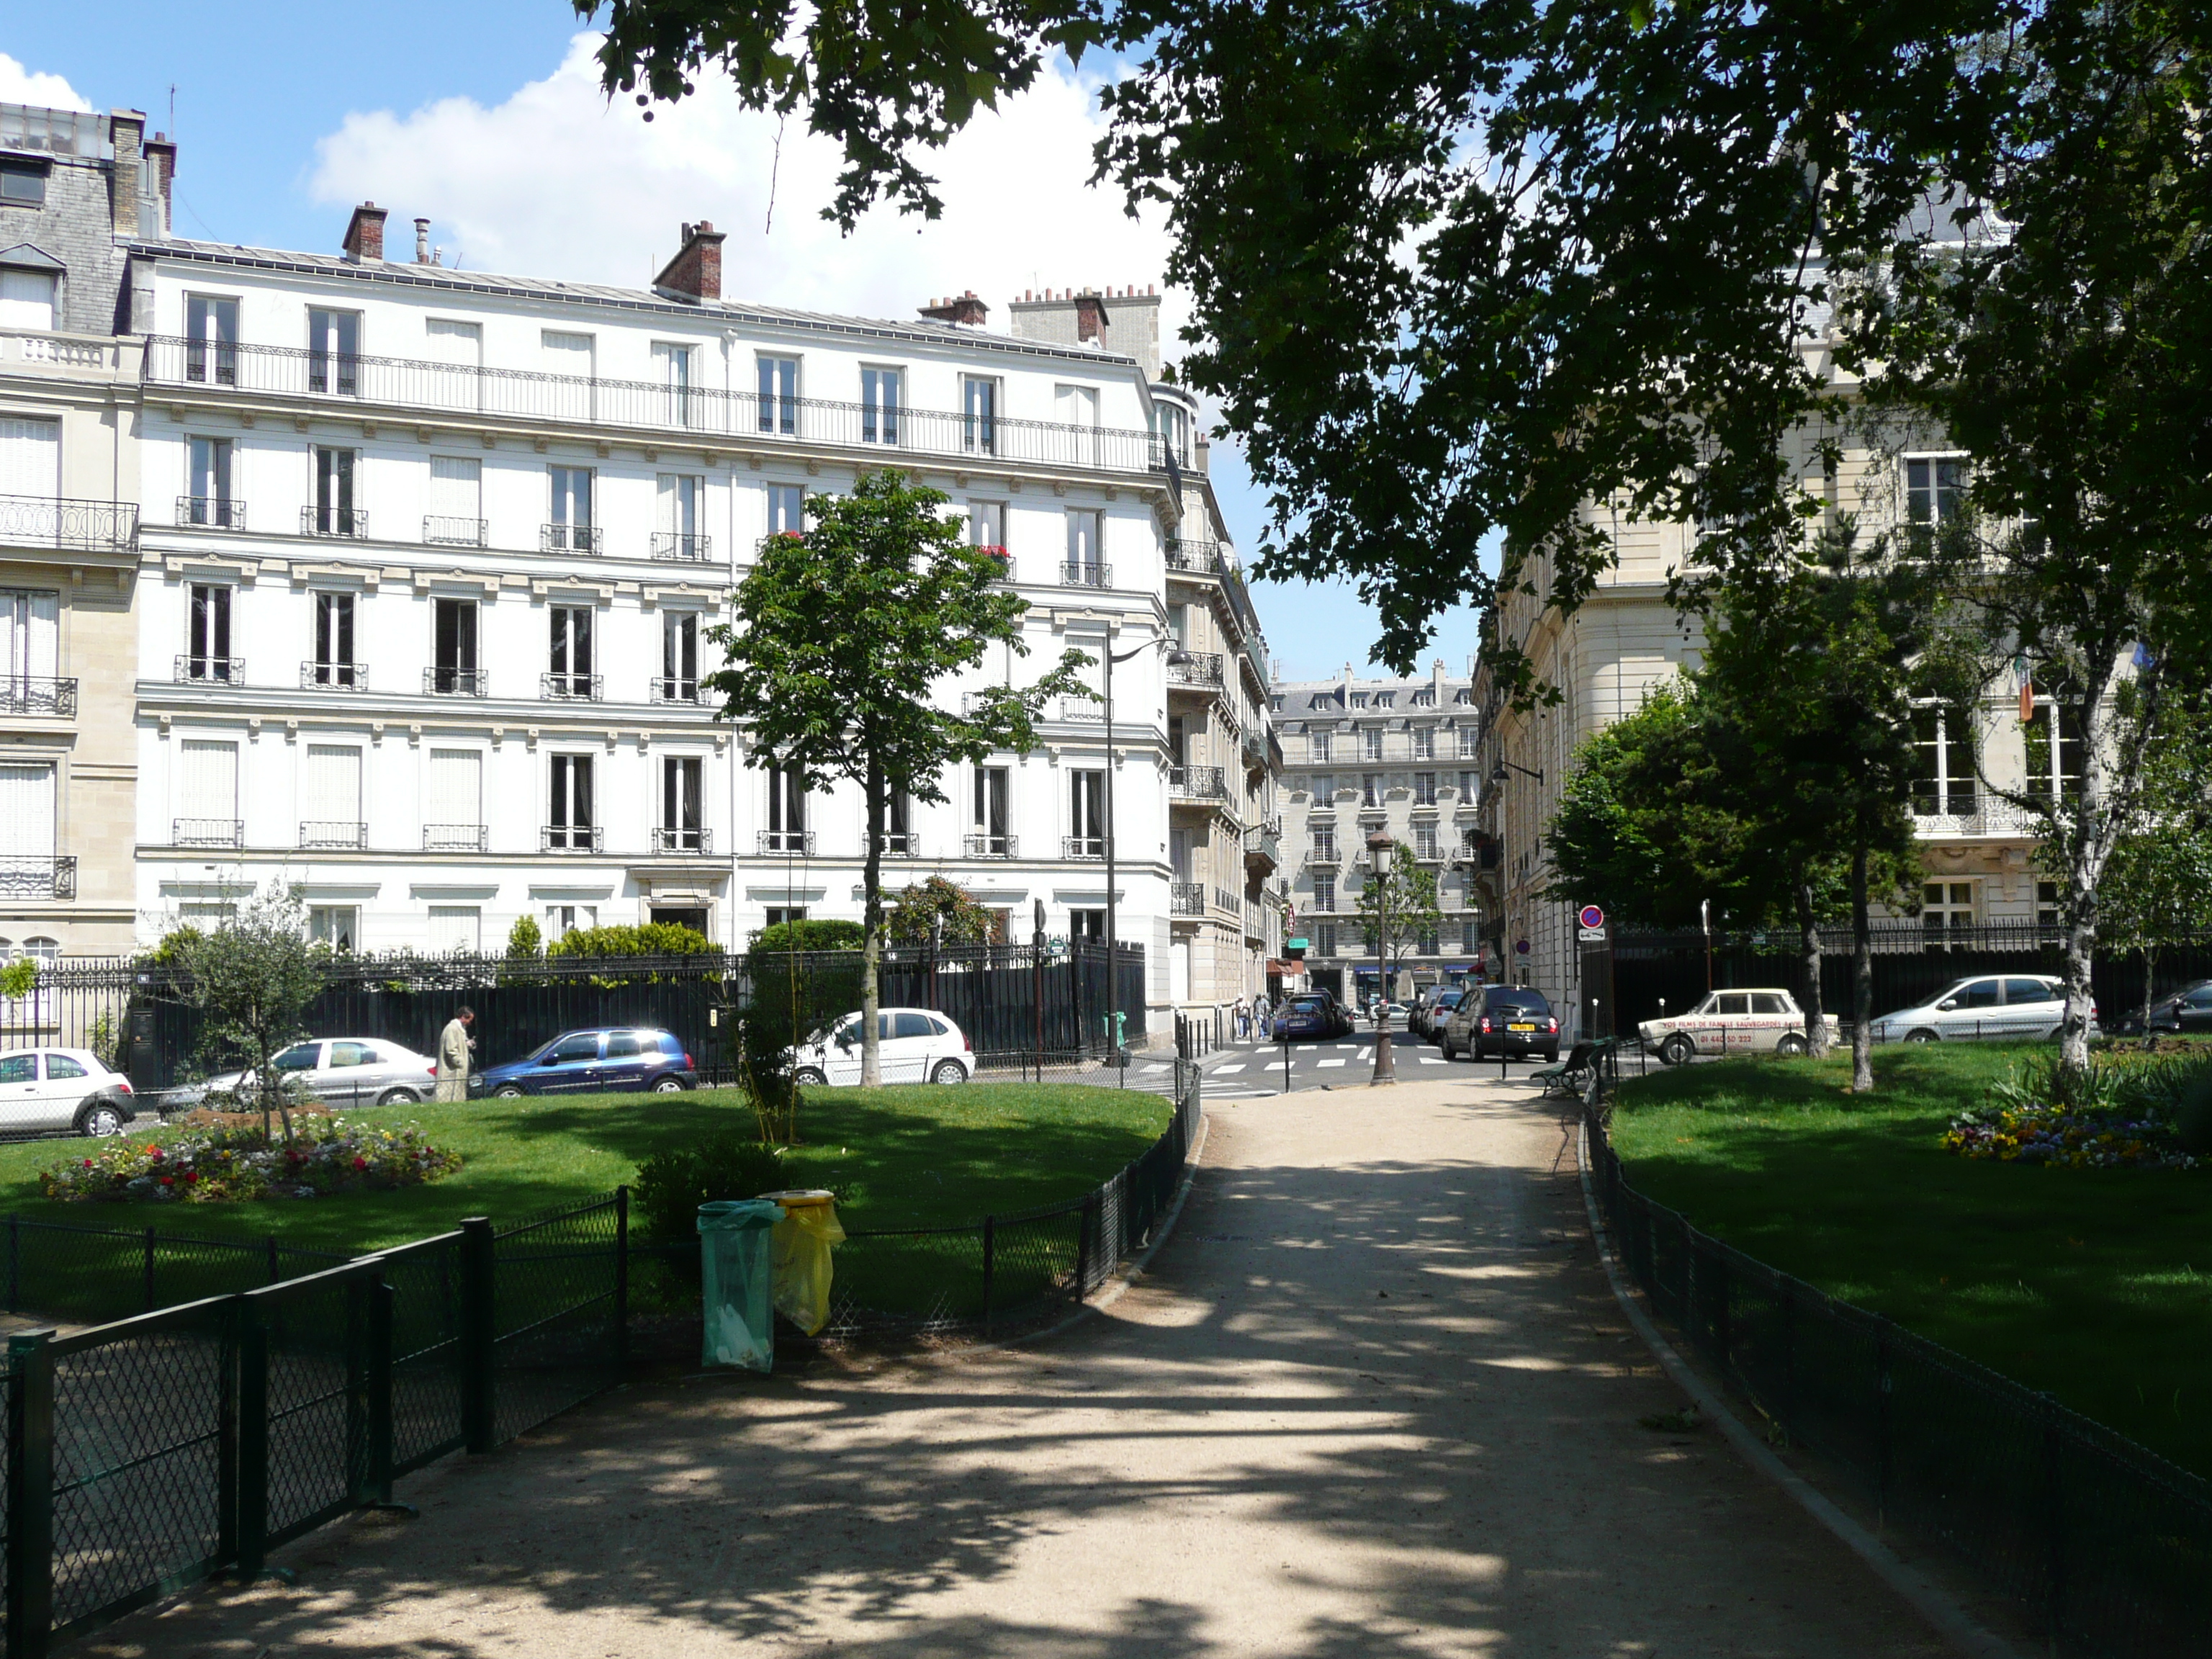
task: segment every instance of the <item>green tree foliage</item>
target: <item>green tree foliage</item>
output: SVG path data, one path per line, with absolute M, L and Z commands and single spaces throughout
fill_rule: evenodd
M 896 794 L 918 803 L 943 803 L 945 768 L 1033 746 L 1036 715 L 1049 696 L 1084 692 L 1078 672 L 1090 659 L 1074 649 L 1031 686 L 987 685 L 963 701 L 960 713 L 939 705 L 946 680 L 980 667 L 992 645 L 1026 655 L 1022 622 L 1028 603 L 1000 580 L 998 560 L 969 545 L 945 495 L 887 471 L 862 477 L 850 495 L 812 497 L 809 529 L 767 538 L 736 597 L 734 621 L 712 631 L 729 664 L 706 681 L 723 699 L 718 716 L 746 726 L 748 764 L 794 769 L 810 792 L 842 781 L 858 785 L 864 805 L 863 1083 L 879 1084 L 878 971 L 884 921 L 881 865 L 888 801 Z
M 304 1023 L 307 1007 L 322 988 L 329 948 L 308 939 L 305 907 L 297 891 L 274 881 L 216 928 L 177 943 L 181 974 L 174 980 L 175 994 L 204 1017 L 199 1049 L 204 1064 L 235 1063 L 252 1069 L 253 1094 L 268 1134 L 271 1111 L 281 1113 L 288 1146 L 292 1135 L 289 1095 L 271 1061 L 277 1052 L 307 1035 Z
M 512 960 L 535 960 L 543 955 L 543 937 L 539 926 L 534 918 L 526 915 L 518 917 L 511 927 L 506 947 L 506 954 Z
M 718 947 L 696 929 L 681 924 L 665 923 L 617 924 L 572 930 L 547 946 L 547 959 L 703 955 L 716 954 Z
M 942 876 L 933 876 L 921 884 L 911 884 L 899 892 L 886 924 L 890 939 L 902 944 L 920 945 L 935 937 L 945 945 L 969 945 L 988 944 L 994 935 L 994 917 L 965 890 Z
M 1364 940 L 1385 969 L 1402 958 L 1421 938 L 1435 933 L 1442 922 L 1437 874 L 1413 862 L 1408 848 L 1395 847 L 1387 874 L 1378 875 L 1370 869 L 1363 880 L 1355 905 Z M 1390 994 L 1387 983 L 1382 988 L 1386 999 Z
M 685 1243 L 696 1238 L 698 1206 L 708 1202 L 750 1199 L 786 1186 L 780 1147 L 720 1133 L 687 1146 L 665 1148 L 641 1163 L 633 1188 L 640 1228 L 646 1237 L 665 1243 Z M 694 1249 L 678 1254 L 678 1263 L 696 1264 L 698 1253 Z

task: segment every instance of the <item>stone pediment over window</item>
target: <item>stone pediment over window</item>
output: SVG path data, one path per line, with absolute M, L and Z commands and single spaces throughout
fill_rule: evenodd
M 33 244 L 24 243 L 0 251 L 0 265 L 15 269 L 32 269 L 59 273 L 67 269 L 63 262 Z

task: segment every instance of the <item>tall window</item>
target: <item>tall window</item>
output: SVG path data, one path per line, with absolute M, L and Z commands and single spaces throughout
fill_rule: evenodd
M 1312 848 L 1311 856 L 1315 861 L 1334 863 L 1338 857 L 1334 823 L 1314 825 L 1310 830 Z
M 482 405 L 482 328 L 477 322 L 432 317 L 425 320 L 427 357 L 438 367 L 432 371 L 431 401 L 442 406 L 470 410 Z
M 773 484 L 767 487 L 767 523 L 769 534 L 802 533 L 805 527 L 803 486 Z
M 861 442 L 895 446 L 900 441 L 899 418 L 902 399 L 902 372 L 894 368 L 863 368 L 861 371 Z
M 431 544 L 477 546 L 486 544 L 486 528 L 482 512 L 481 461 L 472 457 L 432 456 L 429 510 L 424 523 L 424 541 Z
M 226 586 L 195 584 L 191 586 L 185 675 L 188 679 L 231 681 L 236 666 L 231 657 L 231 589 Z
M 963 376 L 963 447 L 968 453 L 996 454 L 996 426 L 999 383 L 994 379 L 976 376 Z
M 592 499 L 593 471 L 589 468 L 555 465 L 549 467 L 551 516 L 542 541 L 544 550 L 593 553 L 600 550 L 593 525 Z
M 882 851 L 888 854 L 911 856 L 919 851 L 912 830 L 912 805 L 908 796 L 894 790 L 886 797 Z
M 46 332 L 58 328 L 58 276 L 52 270 L 0 266 L 0 329 Z M 6 182 L 5 161 L 0 161 L 0 185 Z
M 1425 771 L 1413 774 L 1413 799 L 1416 805 L 1435 805 L 1437 800 L 1437 774 Z
M 541 331 L 541 354 L 549 379 L 544 386 L 550 408 L 545 411 L 557 418 L 587 421 L 596 411 L 596 358 L 594 337 L 588 334 Z
M 2036 884 L 2036 919 L 2039 930 L 2045 938 L 2054 938 L 2063 924 L 2063 885 L 2056 881 L 2038 881 Z
M 1323 914 L 1333 913 L 1337 908 L 1336 876 L 1329 872 L 1316 872 L 1312 878 L 1313 892 L 1312 908 L 1316 912 Z
M 51 762 L 0 762 L 0 881 L 10 895 L 31 897 L 55 897 L 56 802 L 56 765 Z
M 187 439 L 189 493 L 179 521 L 193 525 L 228 527 L 242 527 L 242 514 L 233 496 L 233 445 L 231 440 L 194 436 Z
M 1318 730 L 1309 733 L 1309 759 L 1316 763 L 1327 763 L 1332 759 L 1331 751 L 1332 732 L 1325 730 Z
M 1070 771 L 1070 843 L 1066 853 L 1072 857 L 1103 857 L 1106 836 L 1104 799 L 1106 775 L 1103 769 L 1077 769 Z
M 693 348 L 686 344 L 655 342 L 651 348 L 655 382 L 665 390 L 661 418 L 666 423 L 681 426 L 693 423 Z
M 1382 779 L 1380 774 L 1368 773 L 1361 776 L 1361 805 L 1364 809 L 1382 806 Z
M 702 821 L 702 761 L 700 757 L 668 756 L 662 759 L 660 824 L 665 851 L 703 853 L 708 850 Z
M 1479 729 L 1470 726 L 1462 726 L 1456 730 L 1455 757 L 1463 759 L 1478 757 L 1480 736 Z
M 1417 860 L 1435 860 L 1439 857 L 1437 828 L 1434 823 L 1422 823 L 1414 826 L 1414 854 Z
M 478 659 L 478 605 L 475 600 L 439 598 L 433 600 L 434 665 L 429 672 L 430 689 L 435 692 L 483 696 L 486 688 Z
M 354 951 L 360 936 L 359 908 L 353 906 L 313 905 L 308 910 L 308 933 L 310 940 L 328 945 L 332 950 L 343 953 Z
M 1338 925 L 1333 922 L 1317 924 L 1314 931 L 1315 954 L 1321 957 L 1335 957 L 1338 954 Z
M 313 451 L 314 473 L 314 500 L 309 512 L 309 533 L 324 536 L 351 537 L 365 533 L 366 526 L 358 520 L 356 507 L 356 452 L 350 448 L 316 446 Z
M 1060 384 L 1054 387 L 1054 417 L 1061 453 L 1060 459 L 1079 465 L 1097 465 L 1099 459 L 1099 392 L 1096 387 Z
M 1918 532 L 1929 533 L 1954 520 L 1964 508 L 1967 481 L 1967 459 L 1964 456 L 1910 458 L 1905 461 L 1907 520 Z
M 176 815 L 172 834 L 178 846 L 238 847 L 242 843 L 241 827 L 238 819 L 238 744 L 234 740 L 185 738 L 179 740 L 176 785 Z
M 550 637 L 548 695 L 557 697 L 595 699 L 599 689 L 593 672 L 593 611 L 591 606 L 549 606 Z
M 1972 882 L 1930 882 L 1923 884 L 1922 917 L 1924 938 L 1929 949 L 1944 949 L 1976 924 L 1976 884 Z M 1960 949 L 1965 947 L 1965 940 L 1955 940 Z
M 1331 805 L 1334 799 L 1335 782 L 1334 775 L 1327 773 L 1313 774 L 1310 781 L 1310 792 L 1312 803 L 1317 807 Z
M 971 856 L 1013 856 L 1014 842 L 1010 829 L 1010 774 L 1007 767 L 978 766 L 974 775 L 969 853 Z
M 698 529 L 703 509 L 704 478 L 697 475 L 664 473 L 657 475 L 658 527 L 652 550 L 654 557 L 692 561 L 704 558 L 710 550 L 709 540 Z
M 60 422 L 57 420 L 0 416 L 0 495 L 39 498 L 49 502 L 60 495 Z M 19 532 L 52 534 L 61 527 L 58 506 L 43 506 L 30 514 L 17 514 L 14 528 Z
M 356 657 L 355 594 L 318 590 L 313 595 L 313 656 L 309 669 L 310 684 L 319 686 L 354 688 L 362 684 Z
M 58 591 L 0 588 L 0 665 L 6 675 L 5 692 L 0 692 L 0 707 L 12 713 L 63 713 L 64 686 L 58 678 Z
M 306 744 L 299 844 L 304 848 L 359 848 L 365 846 L 362 785 L 362 750 L 352 744 Z
M 1003 556 L 1007 550 L 1004 503 L 991 501 L 969 501 L 969 534 L 970 545 L 995 551 Z
M 1916 710 L 1912 720 L 1918 770 L 1912 789 L 1912 811 L 1922 816 L 1964 816 L 1975 812 L 1978 804 L 1977 775 L 1969 712 L 1930 706 Z
M 2025 730 L 2027 775 L 2026 793 L 2047 801 L 2070 799 L 2078 787 L 2082 737 L 2079 702 L 2063 688 L 2055 696 L 2037 699 L 2033 718 Z
M 1423 726 L 1415 729 L 1413 733 L 1413 757 L 1419 762 L 1434 759 L 1435 735 L 1432 728 Z
M 795 357 L 762 356 L 757 359 L 758 391 L 757 402 L 758 431 L 788 436 L 797 434 L 799 417 L 799 360 Z
M 802 776 L 797 766 L 771 768 L 768 774 L 769 810 L 765 851 L 776 853 L 806 853 L 806 800 Z
M 359 369 L 360 313 L 312 308 L 308 313 L 307 389 L 313 392 L 351 396 L 358 394 Z
M 1103 515 L 1096 510 L 1070 509 L 1066 514 L 1066 556 L 1064 580 L 1066 584 L 1100 587 L 1110 585 L 1109 571 L 1103 561 Z
M 485 851 L 482 805 L 482 752 L 472 749 L 432 749 L 428 767 L 423 845 L 425 851 Z
M 594 850 L 596 847 L 592 780 L 592 757 L 587 755 L 556 755 L 551 757 L 549 821 L 544 837 L 547 850 Z
M 480 953 L 482 945 L 482 908 L 471 905 L 431 904 L 428 908 L 428 946 L 431 954 L 472 956 Z
M 1380 726 L 1370 726 L 1362 732 L 1363 757 L 1369 762 L 1380 762 L 1383 757 L 1383 732 Z
M 662 670 L 653 687 L 655 698 L 661 702 L 695 702 L 699 699 L 697 664 L 700 616 L 696 611 L 663 611 L 662 615 Z
M 195 295 L 186 297 L 185 376 L 188 380 L 222 385 L 235 385 L 238 337 L 238 302 L 234 298 Z

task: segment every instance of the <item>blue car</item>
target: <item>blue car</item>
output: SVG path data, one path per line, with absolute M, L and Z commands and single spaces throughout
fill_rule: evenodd
M 698 1077 L 691 1058 L 673 1034 L 656 1029 L 621 1028 L 570 1031 L 556 1037 L 522 1059 L 484 1069 L 471 1078 L 470 1094 L 500 1097 L 629 1091 L 674 1092 L 697 1087 Z
M 1271 1034 L 1276 1041 L 1287 1042 L 1304 1038 L 1327 1039 L 1352 1034 L 1352 1021 L 1333 998 L 1323 994 L 1304 994 L 1288 998 L 1271 1022 Z

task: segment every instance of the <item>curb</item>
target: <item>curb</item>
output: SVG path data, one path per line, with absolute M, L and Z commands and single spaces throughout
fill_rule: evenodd
M 1817 1522 L 1858 1556 L 1887 1587 L 1905 1601 L 1960 1652 L 1981 1659 L 2024 1659 L 2018 1648 L 1975 1622 L 1953 1598 L 1923 1574 L 1898 1559 L 1885 1544 L 1778 1458 L 1682 1358 L 1632 1296 L 1615 1262 L 1608 1232 L 1599 1213 L 1591 1186 L 1587 1120 L 1578 1128 L 1577 1141 L 1577 1171 L 1587 1217 L 1609 1284 L 1631 1326 L 1678 1386 L 1753 1469 L 1779 1486 Z

